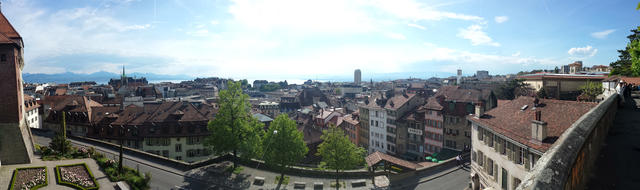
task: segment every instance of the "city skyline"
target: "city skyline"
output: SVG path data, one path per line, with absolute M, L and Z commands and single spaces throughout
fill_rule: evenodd
M 117 73 L 123 64 L 132 72 L 167 74 L 186 74 L 193 77 L 217 76 L 225 78 L 302 79 L 323 76 L 339 76 L 350 78 L 354 69 L 362 69 L 365 80 L 376 74 L 423 72 L 424 76 L 412 77 L 425 78 L 441 73 L 453 74 L 460 67 L 466 75 L 479 70 L 488 70 L 492 74 L 504 74 L 533 69 L 550 69 L 582 59 L 586 66 L 607 65 L 617 59 L 617 50 L 626 47 L 628 31 L 636 27 L 630 18 L 638 15 L 634 3 L 621 1 L 591 2 L 451 2 L 402 1 L 393 3 L 358 1 L 326 1 L 321 4 L 280 1 L 261 2 L 245 1 L 106 1 L 90 1 L 86 2 L 66 1 L 51 2 L 22 0 L 10 0 L 2 3 L 2 10 L 25 39 L 25 73 L 89 73 L 104 71 Z

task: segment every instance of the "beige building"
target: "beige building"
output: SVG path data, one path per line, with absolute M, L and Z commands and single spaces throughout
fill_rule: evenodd
M 472 189 L 498 189 L 513 190 L 519 185 L 539 158 L 550 148 L 562 133 L 584 114 L 598 104 L 592 103 L 546 99 L 539 100 L 531 97 L 520 97 L 485 113 L 478 107 L 475 115 L 466 117 L 472 124 L 471 178 L 472 182 Z
M 579 88 L 584 85 L 589 81 L 599 83 L 607 76 L 599 75 L 589 75 L 567 74 L 552 74 L 544 73 L 542 74 L 535 74 L 520 76 L 519 79 L 524 79 L 524 83 L 527 84 L 536 91 L 539 91 L 544 88 L 549 98 L 564 100 L 575 100 L 580 94 Z

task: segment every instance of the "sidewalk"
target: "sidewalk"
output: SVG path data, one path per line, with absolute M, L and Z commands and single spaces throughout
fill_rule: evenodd
M 275 189 L 277 185 L 275 182 L 276 176 L 280 176 L 280 174 L 263 170 L 262 170 L 240 165 L 244 168 L 238 175 L 225 173 L 222 171 L 232 162 L 224 162 L 222 163 L 214 164 L 188 171 L 186 176 L 194 177 L 208 182 L 212 184 L 217 184 L 224 183 L 235 188 L 242 189 Z M 305 189 L 314 189 L 313 184 L 319 182 L 323 183 L 323 189 L 335 189 L 330 187 L 331 182 L 335 182 L 334 176 L 328 176 L 325 178 L 314 178 L 286 175 L 284 176 L 289 177 L 289 185 L 282 184 L 280 189 L 294 189 L 294 182 L 302 182 L 306 184 Z M 359 179 L 341 179 L 340 182 L 344 182 L 347 187 L 342 189 L 371 189 L 373 186 L 370 178 L 363 178 L 366 182 L 366 186 L 356 188 L 352 188 L 351 182 Z M 258 185 L 254 184 L 255 177 L 262 177 L 265 179 L 263 185 Z
M 0 169 L 0 185 L 1 183 L 0 189 L 9 188 L 10 183 L 13 173 L 16 168 L 46 166 L 47 170 L 48 180 L 48 185 L 40 189 L 49 190 L 72 190 L 73 188 L 65 186 L 59 185 L 56 183 L 55 168 L 58 165 L 74 164 L 81 163 L 86 163 L 89 168 L 96 179 L 99 185 L 101 190 L 113 190 L 116 182 L 110 182 L 106 175 L 102 172 L 97 164 L 94 160 L 90 158 L 80 159 L 66 160 L 52 161 L 42 161 L 39 155 L 35 155 L 37 156 L 31 164 L 7 165 L 3 165 Z

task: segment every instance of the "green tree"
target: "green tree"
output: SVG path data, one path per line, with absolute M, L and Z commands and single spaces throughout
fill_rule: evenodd
M 209 147 L 215 154 L 223 154 L 233 152 L 234 160 L 233 168 L 237 168 L 237 159 L 238 155 L 244 158 L 253 158 L 260 153 L 261 149 L 260 143 L 263 133 L 263 124 L 259 122 L 251 116 L 249 111 L 251 107 L 248 101 L 248 95 L 242 93 L 241 83 L 229 81 L 227 89 L 220 92 L 220 108 L 214 119 L 208 123 L 208 128 L 211 133 L 204 141 L 205 146 Z
M 57 151 L 62 155 L 63 155 L 69 152 L 72 148 L 70 141 L 66 139 L 66 119 L 65 115 L 66 112 L 62 111 L 62 119 L 61 123 L 60 130 L 57 135 L 53 138 L 49 145 L 52 149 Z
M 497 90 L 497 91 L 496 95 L 498 99 L 503 99 L 512 100 L 518 95 L 526 95 L 527 91 L 529 91 L 529 85 L 524 83 L 524 79 L 515 79 L 513 80 L 507 81 L 506 83 L 500 86 Z
M 619 59 L 614 62 L 610 63 L 612 70 L 609 75 L 611 75 L 634 76 L 634 70 L 632 66 L 632 57 L 631 52 L 635 50 L 636 57 L 638 57 L 638 42 L 636 42 L 640 40 L 640 31 L 637 29 L 631 29 L 632 34 L 627 36 L 629 40 L 629 44 L 622 50 L 618 50 L 619 55 Z M 639 74 L 638 66 L 638 62 L 636 60 L 636 67 L 635 74 Z
M 602 94 L 604 91 L 604 89 L 602 87 L 602 83 L 587 81 L 587 83 L 586 84 L 579 87 L 579 89 L 582 93 L 581 97 L 585 98 L 589 101 L 594 101 L 598 95 Z
M 342 130 L 332 125 L 328 130 L 324 130 L 322 138 L 323 142 L 319 145 L 317 155 L 321 156 L 322 158 L 321 166 L 336 171 L 336 189 L 339 189 L 339 172 L 349 169 L 355 169 L 364 164 L 365 151 L 362 147 L 358 147 L 349 140 Z
M 278 190 L 284 178 L 284 172 L 287 166 L 289 166 L 298 162 L 307 154 L 308 150 L 303 138 L 303 134 L 297 130 L 296 122 L 290 119 L 286 114 L 281 114 L 273 121 L 264 137 L 263 146 L 265 149 L 264 155 L 265 163 L 270 166 L 276 167 L 281 173 L 277 188 Z
M 540 98 L 546 98 L 548 95 L 545 89 L 546 88 L 541 88 L 536 94 L 537 97 Z

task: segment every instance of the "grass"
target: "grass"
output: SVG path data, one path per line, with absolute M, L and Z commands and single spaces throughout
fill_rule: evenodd
M 225 172 L 232 172 L 233 174 L 237 174 L 236 175 L 241 173 L 244 169 L 244 167 L 240 166 L 239 166 L 234 169 L 233 170 L 233 165 L 230 165 L 232 166 L 227 166 L 229 167 L 225 168 Z M 234 171 L 231 171 L 232 170 Z
M 283 181 L 282 184 L 287 185 L 288 185 L 289 181 L 289 176 L 285 176 Z M 276 176 L 274 183 L 274 184 L 278 184 L 279 180 L 280 180 L 280 176 Z
M 342 188 L 346 188 L 346 185 L 344 181 L 340 181 L 339 186 Z M 330 183 L 330 187 L 334 188 L 336 187 L 336 183 L 337 182 L 333 181 Z

